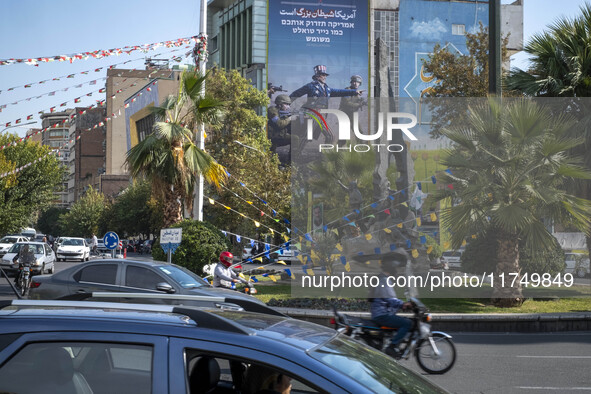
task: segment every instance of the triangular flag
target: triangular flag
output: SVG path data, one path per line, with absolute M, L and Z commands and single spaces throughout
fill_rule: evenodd
M 430 254 L 433 249 L 433 246 L 429 246 L 427 249 L 427 254 Z
M 431 213 L 430 216 L 431 221 L 433 222 L 437 221 L 437 215 L 435 213 Z
M 415 249 L 413 249 L 412 252 L 412 256 L 413 258 L 417 258 L 419 255 L 418 251 Z
M 370 240 L 372 239 L 372 235 L 370 234 L 366 234 L 365 236 L 366 240 Z
M 384 232 L 389 233 L 391 233 L 391 230 L 389 228 L 385 228 L 384 231 Z

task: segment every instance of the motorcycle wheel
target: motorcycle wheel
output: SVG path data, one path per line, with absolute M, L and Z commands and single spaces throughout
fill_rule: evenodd
M 450 370 L 453 366 L 456 360 L 456 351 L 455 346 L 451 340 L 443 335 L 438 333 L 431 334 L 431 336 L 440 354 L 436 355 L 428 338 L 419 341 L 415 350 L 415 356 L 418 364 L 424 371 L 430 374 L 442 374 Z
M 29 283 L 24 274 L 21 274 L 21 276 L 19 280 L 19 286 L 21 294 L 21 296 L 25 296 L 28 292 L 28 285 Z

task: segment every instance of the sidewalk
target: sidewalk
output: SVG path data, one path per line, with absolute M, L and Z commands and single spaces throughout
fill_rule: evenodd
M 545 332 L 568 331 L 591 331 L 591 312 L 578 312 L 572 313 L 526 314 L 507 313 L 503 314 L 454 314 L 432 313 L 432 330 L 437 330 L 457 332 Z M 275 309 L 292 317 L 331 327 L 330 320 L 333 316 L 333 310 L 313 310 L 275 307 Z M 343 312 L 346 314 L 369 319 L 371 314 L 364 312 Z M 411 316 L 408 314 L 401 314 L 401 316 Z

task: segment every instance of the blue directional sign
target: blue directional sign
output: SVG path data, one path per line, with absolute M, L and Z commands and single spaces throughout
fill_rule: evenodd
M 104 235 L 103 239 L 105 247 L 111 250 L 113 250 L 117 248 L 119 243 L 119 238 L 117 234 L 115 232 L 109 231 Z

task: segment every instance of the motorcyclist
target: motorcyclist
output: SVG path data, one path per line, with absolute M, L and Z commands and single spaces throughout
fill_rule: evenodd
M 386 353 L 392 357 L 399 357 L 402 353 L 398 346 L 412 326 L 412 320 L 396 315 L 401 310 L 407 309 L 411 307 L 411 303 L 403 301 L 397 298 L 394 288 L 392 286 L 393 282 L 392 277 L 396 275 L 396 271 L 397 267 L 404 266 L 408 258 L 407 254 L 402 248 L 398 248 L 392 258 L 382 261 L 381 267 L 382 271 L 378 276 L 379 282 L 377 286 L 372 288 L 370 292 L 371 312 L 372 320 L 381 326 L 384 326 L 398 329 L 396 334 L 391 338 L 391 343 L 386 349 Z
M 13 259 L 13 263 L 19 262 L 19 266 L 27 264 L 32 266 L 35 263 L 36 259 L 33 247 L 30 247 L 27 243 L 20 248 L 18 252 Z M 17 274 L 15 277 L 15 284 L 19 284 L 20 275 L 22 275 L 22 270 L 19 269 Z
M 214 270 L 213 287 L 220 287 L 232 289 L 232 283 L 242 283 L 247 284 L 247 281 L 241 278 L 230 268 L 234 257 L 232 253 L 227 251 L 225 251 L 220 254 L 219 258 L 220 262 L 216 266 Z

